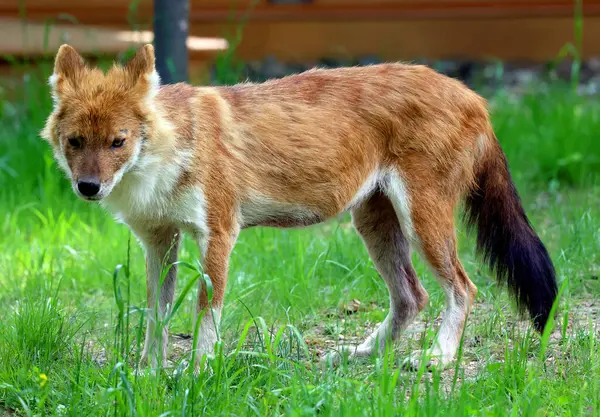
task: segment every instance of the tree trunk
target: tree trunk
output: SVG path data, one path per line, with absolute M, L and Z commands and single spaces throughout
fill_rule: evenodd
M 154 42 L 156 58 L 156 68 L 163 84 L 169 84 L 188 80 L 188 52 L 186 41 L 188 36 L 189 18 L 189 0 L 154 0 Z

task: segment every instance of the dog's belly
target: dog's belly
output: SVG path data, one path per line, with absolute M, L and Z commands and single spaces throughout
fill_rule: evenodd
M 243 228 L 247 228 L 257 226 L 276 227 L 283 228 L 304 227 L 323 222 L 328 218 L 316 209 L 293 203 L 279 202 L 269 198 L 261 196 L 254 196 L 245 201 L 241 207 L 241 224 Z
M 320 223 L 327 219 L 314 215 L 311 217 L 297 218 L 279 215 L 277 216 L 266 217 L 243 223 L 242 228 L 248 228 L 257 226 L 283 228 L 292 228 L 309 226 Z

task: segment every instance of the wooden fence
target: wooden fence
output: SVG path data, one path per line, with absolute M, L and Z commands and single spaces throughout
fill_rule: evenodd
M 375 55 L 388 60 L 423 58 L 437 59 L 458 57 L 545 61 L 554 58 L 565 43 L 574 41 L 574 2 L 569 0 L 422 0 L 302 0 L 298 3 L 278 0 L 237 1 L 229 0 L 191 0 L 190 34 L 197 37 L 219 38 L 234 33 L 244 19 L 243 34 L 237 53 L 242 59 L 260 59 L 269 54 L 283 60 L 308 61 L 327 56 L 338 57 L 356 57 L 364 55 Z M 0 17 L 11 18 L 27 17 L 28 21 L 38 22 L 73 19 L 82 25 L 99 26 L 116 30 L 151 29 L 152 3 L 147 0 L 0 0 Z M 600 0 L 583 0 L 584 22 L 583 53 L 585 57 L 600 56 Z

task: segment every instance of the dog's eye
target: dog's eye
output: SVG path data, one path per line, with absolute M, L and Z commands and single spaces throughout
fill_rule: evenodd
M 111 146 L 111 148 L 118 148 L 122 147 L 126 139 L 118 138 L 114 140 Z
M 73 148 L 81 148 L 82 144 L 82 139 L 79 137 L 71 137 L 67 139 L 69 143 Z

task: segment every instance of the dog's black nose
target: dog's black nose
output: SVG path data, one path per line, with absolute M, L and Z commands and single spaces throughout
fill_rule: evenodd
M 100 190 L 101 186 L 100 182 L 91 180 L 86 180 L 82 181 L 79 181 L 77 185 L 79 192 L 84 196 L 88 197 L 92 197 L 96 195 Z

